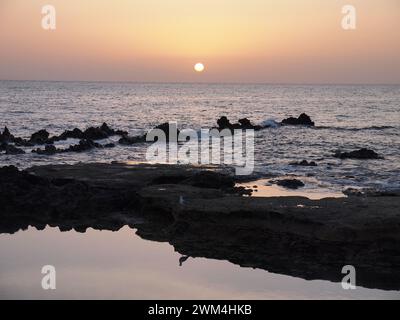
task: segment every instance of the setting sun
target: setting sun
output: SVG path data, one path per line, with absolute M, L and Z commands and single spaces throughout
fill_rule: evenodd
M 198 72 L 203 72 L 205 68 L 203 64 L 201 63 L 197 63 L 194 67 L 195 71 Z

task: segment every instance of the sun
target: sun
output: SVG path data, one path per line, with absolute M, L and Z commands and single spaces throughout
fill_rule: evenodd
M 195 64 L 194 68 L 196 72 L 203 72 L 205 68 L 203 64 L 202 63 L 199 63 Z

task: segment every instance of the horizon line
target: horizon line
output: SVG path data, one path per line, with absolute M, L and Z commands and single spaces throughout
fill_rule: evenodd
M 76 82 L 87 83 L 123 83 L 146 84 L 190 84 L 227 85 L 255 85 L 288 86 L 355 86 L 400 86 L 400 83 L 356 83 L 324 82 L 318 83 L 306 82 L 302 83 L 296 82 L 275 82 L 245 82 L 235 81 L 227 82 L 223 81 L 219 82 L 213 81 L 215 82 L 181 81 L 148 81 L 126 80 L 63 80 L 25 79 L 0 79 L 0 81 L 7 82 L 5 81 L 12 82 L 65 82 L 72 83 Z

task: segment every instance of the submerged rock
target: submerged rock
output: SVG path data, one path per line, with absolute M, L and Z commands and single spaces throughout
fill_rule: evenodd
M 50 143 L 49 139 L 48 141 L 49 135 L 48 131 L 43 129 L 32 134 L 30 138 L 29 142 L 33 144 L 46 144 Z
M 7 127 L 5 127 L 2 134 L 0 131 L 0 143 L 5 142 L 13 142 L 14 138 L 14 136 L 12 135 Z
M 170 139 L 170 126 L 172 125 L 169 123 L 163 123 L 159 125 L 158 125 L 153 129 L 148 132 L 151 132 L 153 130 L 160 130 L 164 132 L 166 139 L 167 143 Z M 177 139 L 180 133 L 180 132 L 177 128 L 176 131 L 176 137 Z M 173 131 L 174 129 L 175 128 L 171 128 Z M 172 137 L 171 138 L 172 140 Z
M 55 141 L 61 141 L 66 140 L 71 138 L 74 139 L 82 139 L 83 137 L 83 133 L 80 129 L 76 128 L 72 129 L 74 130 L 67 130 L 65 131 L 59 136 L 52 137 L 52 140 Z
M 283 179 L 279 180 L 276 180 L 272 182 L 280 186 L 290 189 L 297 189 L 301 187 L 304 187 L 305 185 L 303 182 L 297 179 Z
M 315 126 L 315 124 L 307 114 L 303 113 L 297 118 L 291 117 L 282 120 L 281 124 L 286 125 L 296 125 L 311 126 Z
M 127 135 L 125 135 L 121 137 L 118 142 L 123 145 L 131 145 L 133 144 L 145 142 L 146 140 L 145 136 L 137 136 L 131 137 Z
M 202 188 L 221 189 L 227 189 L 235 187 L 235 181 L 232 176 L 211 171 L 201 171 L 203 172 L 196 173 L 192 176 L 181 183 L 186 184 L 196 187 Z
M 51 138 L 52 141 L 57 141 L 66 140 L 70 138 L 77 139 L 98 140 L 105 139 L 112 136 L 118 135 L 122 136 L 127 134 L 127 132 L 122 130 L 115 130 L 109 127 L 107 123 L 103 123 L 100 127 L 90 127 L 83 131 L 78 128 L 74 128 L 73 130 L 67 130 L 63 132 L 60 136 L 56 136 Z
M 228 129 L 232 131 L 236 129 L 240 129 L 245 130 L 247 129 L 258 130 L 262 129 L 262 127 L 257 125 L 253 125 L 249 119 L 248 118 L 244 118 L 239 120 L 238 123 L 232 124 L 226 116 L 222 116 L 217 120 L 218 130 L 223 131 L 221 130 Z
M 16 147 L 13 145 L 8 144 L 4 142 L 3 142 L 0 147 L 0 152 L 1 150 L 5 151 L 5 154 L 10 155 L 14 155 L 25 154 L 25 151 L 21 149 Z
M 358 159 L 362 160 L 373 159 L 383 159 L 383 157 L 378 154 L 374 151 L 369 149 L 363 148 L 361 149 L 349 152 L 343 152 L 337 151 L 334 155 L 334 157 L 342 159 Z
M 44 150 L 39 148 L 35 150 L 32 150 L 32 153 L 36 153 L 42 155 L 53 155 L 59 152 L 61 152 L 62 151 L 58 149 L 53 145 L 46 145 Z
M 314 167 L 318 165 L 317 164 L 315 161 L 311 161 L 309 162 L 306 160 L 301 160 L 303 161 L 295 162 L 291 162 L 290 165 L 295 166 L 310 166 Z
M 78 142 L 80 143 L 76 145 L 72 145 L 67 149 L 63 150 L 63 152 L 82 152 L 90 150 L 94 148 L 100 148 L 101 146 L 100 144 L 96 143 L 92 140 L 88 139 L 83 139 Z
M 241 119 L 238 120 L 240 121 L 238 121 L 241 126 L 241 129 L 245 129 L 260 130 L 262 127 L 258 125 L 253 125 L 249 119 L 245 118 Z

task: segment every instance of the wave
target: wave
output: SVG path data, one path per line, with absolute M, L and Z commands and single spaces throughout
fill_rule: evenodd
M 262 121 L 260 125 L 263 127 L 265 127 L 276 128 L 280 126 L 280 123 L 276 121 L 273 119 L 268 119 L 264 121 Z

